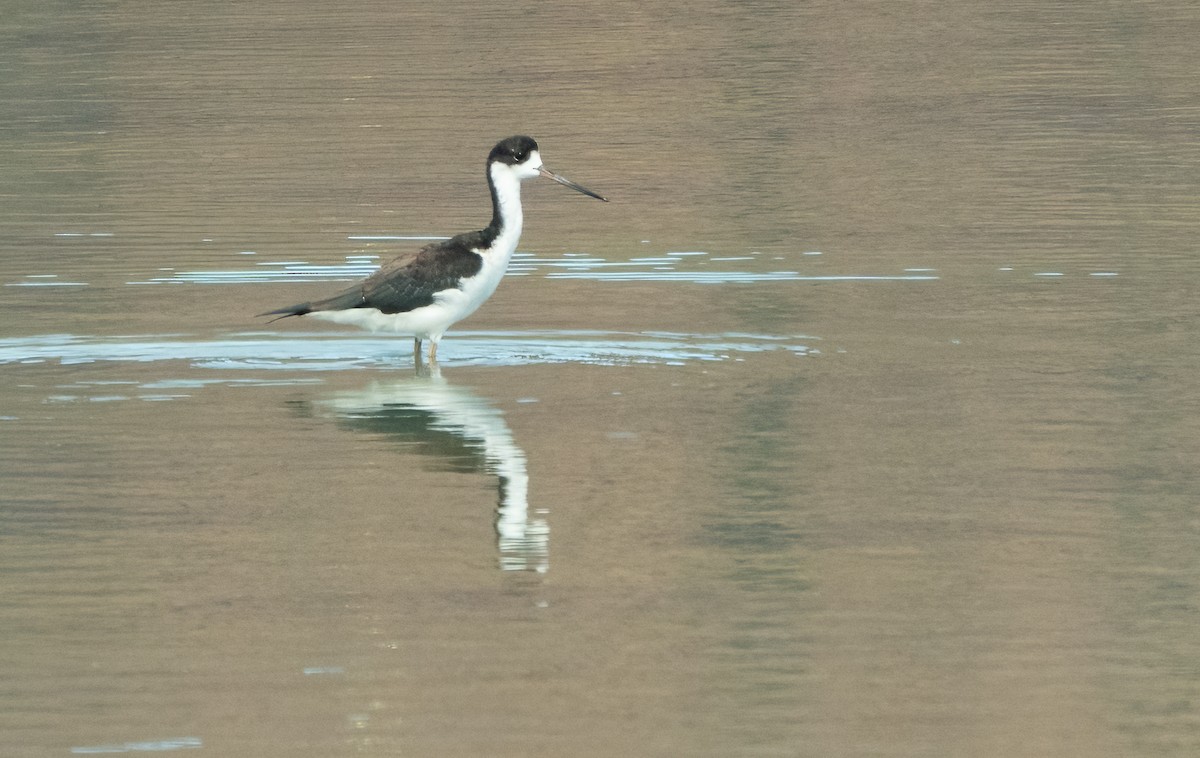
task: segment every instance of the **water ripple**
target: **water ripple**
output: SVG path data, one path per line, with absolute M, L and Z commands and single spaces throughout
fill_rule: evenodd
M 203 747 L 202 739 L 195 737 L 180 737 L 166 739 L 137 742 L 71 747 L 71 754 L 98 754 L 164 752 L 188 749 L 195 749 Z
M 321 371 L 352 369 L 411 367 L 411 342 L 408 338 L 295 333 L 246 332 L 208 339 L 183 335 L 143 335 L 107 337 L 62 334 L 0 339 L 0 364 L 35 364 L 53 362 L 69 365 L 109 361 L 128 362 L 182 361 L 201 368 Z M 593 365 L 682 364 L 693 362 L 743 360 L 746 354 L 784 351 L 800 356 L 818 352 L 807 345 L 814 337 L 741 334 L 687 334 L 664 332 L 628 332 L 576 331 L 504 332 L 458 332 L 445 342 L 441 352 L 442 364 L 493 366 L 576 363 Z M 183 385 L 159 383 L 146 389 L 175 389 Z
M 515 253 L 508 270 L 508 276 L 528 276 L 540 274 L 547 278 L 611 281 L 668 281 L 712 284 L 790 281 L 928 281 L 939 279 L 933 268 L 907 269 L 899 272 L 830 274 L 806 273 L 794 270 L 776 271 L 739 270 L 731 266 L 749 261 L 761 263 L 766 260 L 759 252 L 737 255 L 713 256 L 703 251 L 670 251 L 665 253 L 612 261 L 586 253 L 565 253 L 558 257 L 543 257 L 523 252 Z M 345 262 L 337 264 L 314 264 L 299 260 L 265 261 L 227 270 L 178 271 L 163 268 L 161 275 L 126 283 L 131 284 L 169 284 L 173 283 L 218 284 L 307 280 L 316 281 L 353 281 L 369 275 L 377 269 L 380 256 L 359 253 L 345 256 Z M 405 237 L 355 235 L 350 240 L 426 240 L 443 238 L 420 236 Z M 799 255 L 809 260 L 822 253 L 811 251 Z M 785 256 L 771 256 L 771 261 L 786 260 Z M 253 255 L 254 251 L 241 251 L 240 256 Z

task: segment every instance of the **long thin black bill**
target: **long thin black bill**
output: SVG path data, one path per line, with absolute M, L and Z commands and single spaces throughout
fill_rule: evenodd
M 554 173 L 543 167 L 539 169 L 540 175 L 588 196 L 607 202 L 607 198 L 580 185 L 560 175 Z

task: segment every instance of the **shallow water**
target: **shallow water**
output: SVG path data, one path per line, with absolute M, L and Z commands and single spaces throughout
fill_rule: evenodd
M 826 3 L 560 5 L 228 3 L 153 7 L 15 3 L 0 17 L 0 152 L 0 414 L 0 753 L 25 756 L 202 751 L 220 755 L 1194 756 L 1200 749 L 1200 497 L 1194 245 L 1198 235 L 1196 9 L 1189 4 L 933 3 L 904 10 Z M 483 309 L 445 337 L 439 372 L 415 371 L 410 341 L 252 314 L 329 292 L 403 251 L 487 221 L 482 158 L 498 137 L 533 133 L 551 167 L 613 199 L 607 206 L 540 182 L 525 185 L 526 231 L 509 275 Z

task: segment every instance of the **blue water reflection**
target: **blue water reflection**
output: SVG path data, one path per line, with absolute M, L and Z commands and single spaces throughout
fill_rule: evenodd
M 410 339 L 367 335 L 342 336 L 325 333 L 292 333 L 250 332 L 228 334 L 209 339 L 184 334 L 115 336 L 111 337 L 62 334 L 0 339 L 0 364 L 127 362 L 181 361 L 200 368 L 322 371 L 370 368 L 412 367 Z M 443 364 L 490 366 L 575 363 L 592 365 L 677 364 L 701 361 L 743 360 L 746 354 L 783 351 L 799 356 L 819 352 L 806 345 L 813 337 L 740 334 L 690 334 L 663 332 L 558 331 L 516 332 L 457 332 L 447 340 L 441 358 Z
M 131 753 L 168 752 L 185 749 L 195 749 L 204 747 L 202 739 L 195 737 L 180 737 L 157 740 L 111 744 L 72 747 L 70 753 L 75 754 L 108 754 Z
M 822 252 L 810 251 L 793 256 L 767 256 L 757 251 L 734 255 L 713 255 L 704 251 L 670 251 L 662 254 L 634 257 L 627 260 L 610 260 L 587 253 L 565 253 L 559 257 L 543 257 L 524 252 L 515 253 L 507 272 L 508 276 L 542 275 L 546 278 L 637 281 L 677 281 L 701 283 L 750 283 L 764 281 L 931 281 L 939 279 L 935 269 L 926 268 L 887 272 L 830 273 L 821 271 L 775 270 L 779 261 L 810 262 Z M 161 275 L 126 283 L 131 284 L 218 284 L 305 281 L 350 281 L 368 276 L 376 270 L 383 256 L 362 252 L 345 256 L 344 263 L 316 264 L 301 260 L 259 261 L 248 267 L 241 263 L 234 269 L 179 271 L 169 268 L 161 270 Z M 356 236 L 351 240 L 435 240 L 441 237 Z M 729 264 L 753 263 L 745 271 Z M 240 256 L 256 255 L 255 251 L 241 251 Z

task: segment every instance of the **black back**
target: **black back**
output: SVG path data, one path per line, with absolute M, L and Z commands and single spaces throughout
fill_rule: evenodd
M 482 267 L 482 257 L 471 249 L 487 248 L 496 236 L 490 228 L 485 230 L 461 234 L 449 240 L 433 243 L 416 252 L 399 256 L 383 266 L 369 277 L 326 299 L 290 306 L 258 315 L 275 315 L 281 318 L 300 316 L 317 311 L 344 310 L 355 308 L 375 308 L 386 314 L 402 313 L 433 304 L 436 292 L 459 287 L 461 278 L 475 276 Z
M 386 314 L 402 313 L 433 304 L 436 292 L 458 287 L 462 278 L 474 276 L 482 268 L 482 257 L 471 248 L 484 248 L 492 241 L 484 231 L 461 234 L 449 240 L 427 245 L 418 252 L 400 256 L 386 264 L 365 280 L 328 299 L 312 303 L 311 310 L 337 310 L 349 308 L 375 308 Z

